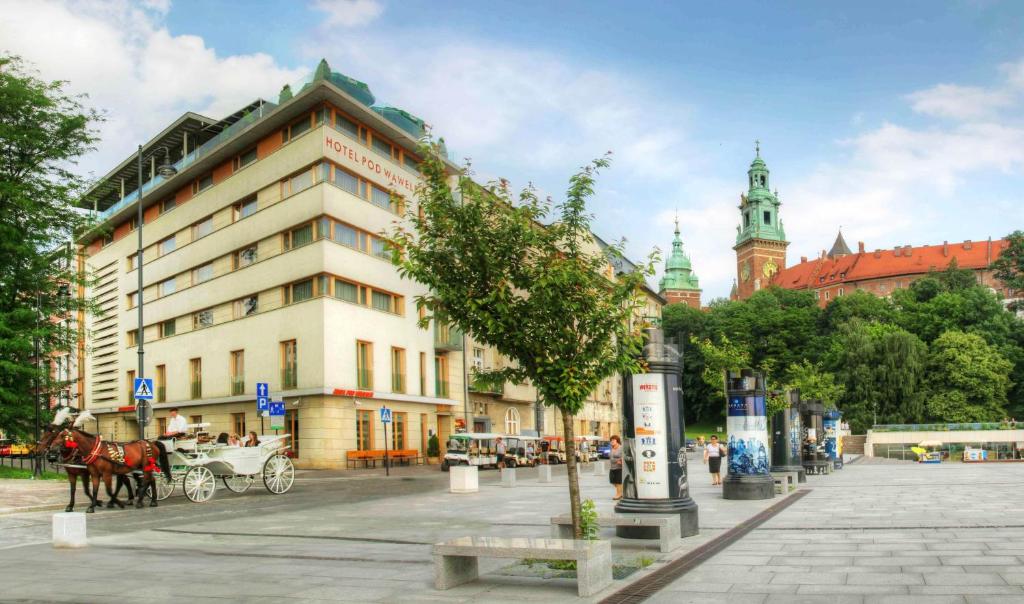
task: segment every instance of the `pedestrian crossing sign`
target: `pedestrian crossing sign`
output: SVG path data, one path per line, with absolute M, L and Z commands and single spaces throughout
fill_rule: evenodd
M 138 400 L 151 400 L 154 398 L 153 391 L 153 378 L 136 378 L 134 381 L 134 398 Z
M 387 424 L 392 422 L 392 411 L 390 408 L 382 407 L 380 410 L 381 423 Z

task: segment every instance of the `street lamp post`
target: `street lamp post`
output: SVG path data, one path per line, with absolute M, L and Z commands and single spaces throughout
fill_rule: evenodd
M 33 381 L 34 430 L 35 443 L 39 443 L 40 438 L 40 386 L 39 382 L 40 362 L 39 323 L 39 316 L 41 312 L 41 304 L 42 294 L 37 292 L 35 319 L 35 331 L 33 339 L 33 352 L 35 361 L 36 369 Z M 42 475 L 41 456 L 37 454 L 33 456 L 33 478 Z
M 137 246 L 136 268 L 137 272 L 137 292 L 136 297 L 138 321 L 137 329 L 138 359 L 137 378 L 144 378 L 144 363 L 143 284 L 143 225 L 144 221 L 142 200 L 143 194 L 143 147 L 139 144 L 137 157 L 138 179 L 137 210 L 136 220 Z M 151 418 L 151 408 L 149 400 L 136 400 L 136 411 L 140 434 L 140 438 L 145 439 L 146 428 Z M 161 177 L 170 178 L 178 172 L 170 163 L 166 148 L 164 161 L 158 170 Z

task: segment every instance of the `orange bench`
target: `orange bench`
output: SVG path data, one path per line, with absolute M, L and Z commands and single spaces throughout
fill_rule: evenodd
M 347 466 L 353 469 L 358 462 L 362 462 L 364 467 L 369 468 L 371 462 L 375 468 L 378 460 L 384 460 L 384 450 L 357 450 L 348 452 L 346 458 Z
M 389 453 L 389 458 L 399 463 L 422 463 L 422 459 L 418 450 L 413 449 L 409 450 L 396 450 Z

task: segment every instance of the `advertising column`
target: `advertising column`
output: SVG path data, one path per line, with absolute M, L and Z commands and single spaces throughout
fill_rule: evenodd
M 623 383 L 623 497 L 614 508 L 619 513 L 680 514 L 681 536 L 695 535 L 698 531 L 698 507 L 689 495 L 680 376 L 681 371 L 680 354 L 674 346 L 664 344 L 661 329 L 647 329 L 648 342 L 643 352 L 650 372 L 623 376 Z M 657 538 L 658 529 L 654 527 L 621 526 L 615 530 L 619 537 L 641 539 Z
M 740 372 L 728 372 L 726 381 L 728 406 L 727 413 L 728 474 L 723 481 L 723 499 L 738 500 L 769 499 L 774 498 L 774 483 L 769 471 L 768 442 L 766 407 L 766 392 L 762 375 L 749 369 L 745 369 Z
M 798 482 L 806 482 L 806 473 L 803 467 L 801 451 L 802 435 L 799 394 L 798 390 L 786 392 L 787 407 L 775 413 L 772 419 L 772 425 L 771 472 L 796 472 L 798 476 Z
M 824 413 L 823 417 L 824 439 L 824 447 L 826 456 L 833 464 L 835 469 L 842 469 L 843 465 L 842 452 L 842 445 L 840 433 L 841 412 L 834 409 Z

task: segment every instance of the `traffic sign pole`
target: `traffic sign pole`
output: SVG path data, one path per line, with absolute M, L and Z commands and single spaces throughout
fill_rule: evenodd
M 383 426 L 385 443 L 384 444 L 384 452 L 385 450 L 384 463 L 386 476 L 389 476 L 389 454 L 388 443 L 387 426 L 392 420 L 392 413 L 390 408 L 382 407 L 380 410 L 380 416 Z

